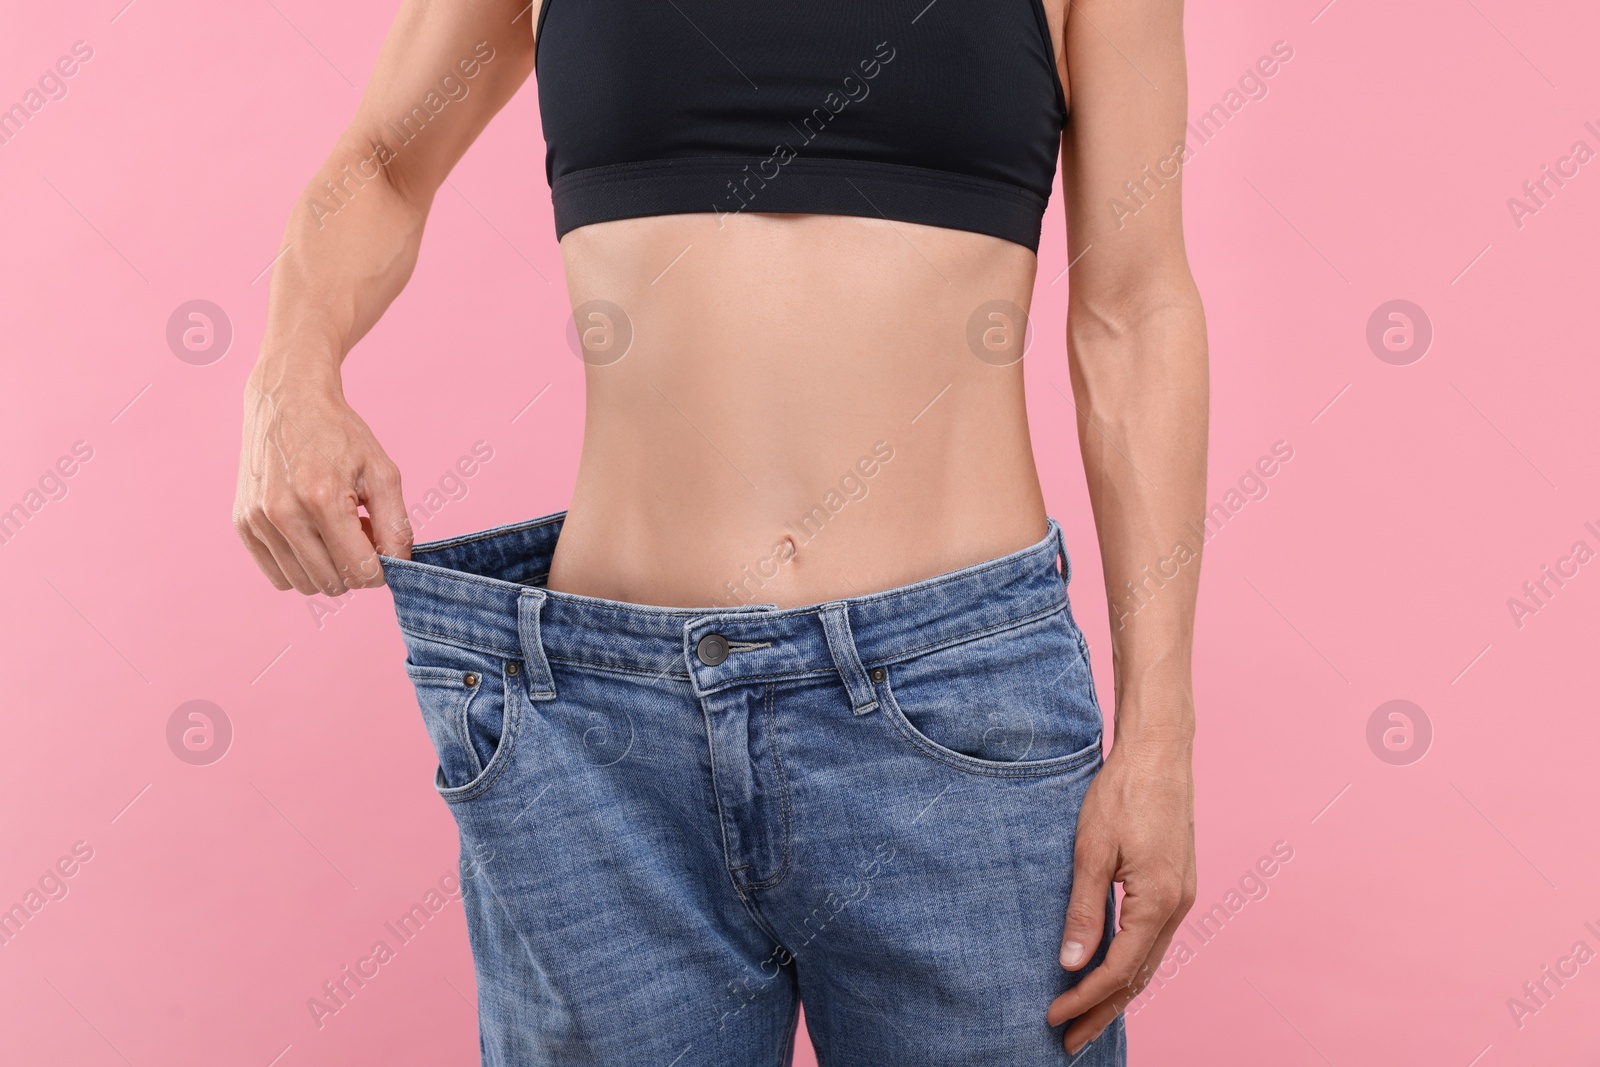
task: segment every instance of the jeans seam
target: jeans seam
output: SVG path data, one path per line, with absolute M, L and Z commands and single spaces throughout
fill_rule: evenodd
M 1063 610 L 1068 604 L 1064 600 L 1060 604 L 997 624 L 968 631 L 940 641 L 899 651 L 888 658 L 872 662 L 888 664 L 1018 628 L 1040 620 Z M 690 672 L 663 672 L 630 665 L 547 654 L 548 663 L 560 663 L 642 677 L 691 678 Z M 521 649 L 511 650 L 472 642 L 453 635 L 441 634 L 414 626 L 401 626 L 402 631 L 464 649 L 500 657 L 519 658 L 522 654 Z M 706 691 L 717 692 L 727 687 L 761 681 L 768 682 L 827 676 L 838 672 L 835 666 L 773 673 L 741 678 L 732 678 Z
M 523 654 L 521 649 L 505 649 L 494 646 L 481 645 L 453 635 L 441 634 L 414 626 L 402 625 L 400 631 L 452 646 L 504 659 L 520 659 Z
M 1061 612 L 1067 607 L 1067 600 L 1053 606 L 1021 617 L 986 627 L 981 627 L 940 641 L 898 652 L 887 658 L 873 662 L 880 665 L 897 663 L 909 658 L 952 647 L 985 637 L 993 636 L 1031 624 Z
M 801 1001 L 796 988 L 792 1001 L 789 1020 L 787 1026 L 785 1039 L 781 1042 L 778 1052 L 777 1067 L 792 1067 L 795 1037 L 797 1032 Z
M 1076 628 L 1077 632 L 1077 640 L 1080 658 L 1089 677 L 1088 686 L 1092 702 L 1097 712 L 1104 721 L 1104 712 L 1099 700 L 1093 676 L 1092 666 L 1089 655 L 1089 650 L 1086 639 L 1080 628 Z
M 600 672 L 623 674 L 635 677 L 689 679 L 691 675 L 686 671 L 669 673 L 641 667 L 562 656 L 547 656 L 549 662 L 589 668 Z
M 770 745 L 776 770 L 782 803 L 783 821 L 782 858 L 778 871 L 770 877 L 759 882 L 746 882 L 746 888 L 753 891 L 775 888 L 789 873 L 792 858 L 791 841 L 791 820 L 790 801 L 786 775 L 779 750 L 775 717 L 773 713 L 774 686 L 768 685 L 766 691 L 765 709 L 771 741 Z

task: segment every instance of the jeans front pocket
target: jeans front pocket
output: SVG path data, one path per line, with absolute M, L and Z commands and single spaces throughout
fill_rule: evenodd
M 1066 772 L 1098 763 L 1104 724 L 1079 631 L 1065 607 L 1058 611 L 1002 631 L 883 664 L 872 672 L 885 719 L 901 737 L 932 759 L 963 771 L 1001 776 L 1033 776 Z
M 425 725 L 438 757 L 434 786 L 447 801 L 468 800 L 486 791 L 504 768 L 513 747 L 521 711 L 520 660 L 492 652 L 405 633 L 408 655 L 404 668 L 412 682 Z

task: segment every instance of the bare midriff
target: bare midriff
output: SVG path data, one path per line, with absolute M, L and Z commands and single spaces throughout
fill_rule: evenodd
M 1028 309 L 1037 258 L 1021 245 L 980 234 L 868 218 L 709 213 L 629 219 L 580 227 L 560 241 L 570 297 L 589 342 L 585 429 L 579 473 L 548 581 L 554 590 L 643 604 L 684 607 L 749 604 L 806 605 L 881 591 L 1017 551 L 1043 538 L 1047 524 L 1025 416 L 1020 342 L 1000 305 Z

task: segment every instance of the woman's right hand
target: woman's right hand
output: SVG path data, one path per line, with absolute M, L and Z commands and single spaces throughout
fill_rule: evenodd
M 232 523 L 262 571 L 279 588 L 332 595 L 385 583 L 379 554 L 409 559 L 412 538 L 397 468 L 344 398 L 338 371 L 346 355 L 375 324 L 412 275 L 429 206 L 452 167 L 533 70 L 539 3 L 511 0 L 442 4 L 424 0 L 403 0 L 353 119 L 294 207 L 275 261 L 261 355 L 246 386 L 244 434 Z M 393 116 L 425 114 L 426 136 L 404 133 Z M 445 111 L 423 102 L 449 98 Z
M 378 554 L 408 559 L 413 538 L 402 495 L 400 474 L 366 424 L 346 402 L 336 380 L 319 384 L 289 376 L 264 359 L 253 371 L 246 386 L 244 426 L 233 523 L 258 566 L 278 589 L 338 596 L 351 589 L 383 585 L 384 577 Z

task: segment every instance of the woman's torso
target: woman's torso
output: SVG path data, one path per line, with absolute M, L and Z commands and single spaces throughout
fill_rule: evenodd
M 553 589 L 638 603 L 696 606 L 766 603 L 793 606 L 878 591 L 976 563 L 1032 544 L 1045 534 L 1045 513 L 1027 428 L 1022 372 L 1023 321 L 1035 279 L 1036 257 L 1027 246 L 989 234 L 877 217 L 759 212 L 746 210 L 637 217 L 580 225 L 561 237 L 563 264 L 586 360 L 586 420 L 580 470 L 549 580 Z M 560 42 L 541 38 L 542 69 Z M 915 62 L 918 52 L 901 45 L 895 59 Z M 1059 44 L 1059 19 L 1051 13 L 1050 32 Z M 1023 6 L 1039 0 L 994 0 Z

